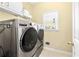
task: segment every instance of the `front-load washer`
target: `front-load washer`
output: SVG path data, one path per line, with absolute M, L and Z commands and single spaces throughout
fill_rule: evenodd
M 0 24 L 2 25 L 6 25 L 6 27 L 11 28 L 10 32 L 11 30 L 9 37 L 10 35 L 11 40 L 10 38 L 10 45 L 9 46 L 11 47 L 7 47 L 10 49 L 8 49 L 9 53 L 10 54 L 6 56 L 14 57 L 18 56 L 16 57 L 31 57 L 35 56 L 35 57 L 39 56 L 43 48 L 43 43 L 39 40 L 37 30 L 32 26 L 30 21 L 26 20 L 25 20 L 11 19 L 13 20 L 1 21 Z M 8 38 L 3 37 L 6 39 Z
M 39 40 L 43 43 L 44 41 L 44 26 L 41 24 L 39 24 L 32 22 L 32 27 L 34 27 L 37 31 Z
M 32 27 L 34 27 L 37 31 L 38 36 L 38 40 L 42 43 L 41 49 L 38 49 L 36 54 L 35 52 L 36 55 L 40 55 L 40 54 L 43 49 L 44 43 L 43 45 L 44 41 L 44 30 L 42 25 L 40 24 L 38 24 L 34 22 L 32 22 Z M 40 52 L 40 53 L 39 54 L 39 52 Z

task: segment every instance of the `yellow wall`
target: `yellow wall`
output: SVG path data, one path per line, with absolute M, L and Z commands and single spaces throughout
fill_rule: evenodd
M 0 11 L 0 21 L 5 20 L 11 19 L 16 17 L 12 15 L 4 12 Z
M 72 25 L 71 27 L 72 23 L 71 25 L 72 21 L 71 18 L 72 20 L 72 3 L 67 3 L 63 2 L 65 3 L 36 3 L 36 4 L 32 6 L 32 13 L 33 21 L 37 23 L 43 23 L 43 17 L 42 19 L 44 12 L 49 11 L 53 11 L 54 10 L 58 11 L 59 15 L 59 20 L 58 18 L 59 22 L 59 28 L 58 32 L 53 32 L 51 31 L 47 32 L 49 31 L 45 32 L 44 38 L 44 42 L 50 42 L 50 45 L 45 45 L 47 44 L 44 45 L 45 47 L 54 48 L 62 50 L 71 52 L 72 50 L 71 51 L 72 48 L 71 47 L 73 46 L 66 44 L 70 41 L 72 41 Z
M 23 2 L 23 8 L 29 11 L 30 14 L 32 14 L 32 6 L 29 2 L 27 3 Z

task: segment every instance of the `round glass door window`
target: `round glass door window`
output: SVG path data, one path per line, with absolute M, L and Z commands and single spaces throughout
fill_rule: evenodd
M 30 27 L 30 28 L 25 30 L 24 34 L 23 34 L 21 39 L 20 44 L 22 51 L 28 52 L 32 50 L 35 46 L 37 41 L 37 32 L 34 28 Z

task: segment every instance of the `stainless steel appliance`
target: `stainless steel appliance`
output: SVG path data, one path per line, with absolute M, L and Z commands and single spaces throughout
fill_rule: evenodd
M 32 26 L 31 22 L 27 20 L 23 20 L 13 19 L 11 20 L 1 21 L 0 24 L 0 31 L 1 29 L 0 34 L 0 46 L 1 46 L 3 50 L 1 51 L 5 52 L 1 55 L 8 57 L 6 56 L 11 57 L 35 57 L 33 56 L 38 57 L 39 56 L 43 48 L 43 43 L 40 39 L 39 37 L 41 37 L 37 34 L 39 34 L 36 29 Z

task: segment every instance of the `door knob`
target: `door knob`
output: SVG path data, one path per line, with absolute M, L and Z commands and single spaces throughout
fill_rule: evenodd
M 73 42 L 69 42 L 66 44 L 74 46 L 74 43 Z

